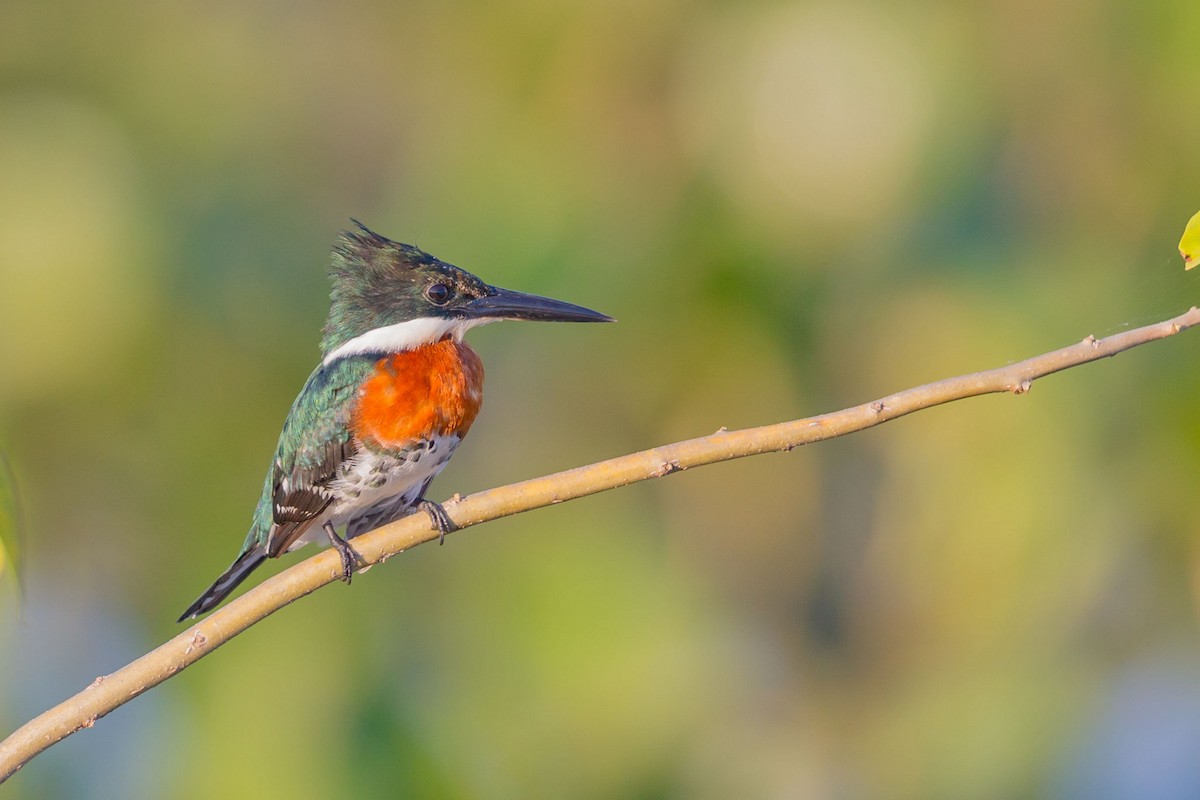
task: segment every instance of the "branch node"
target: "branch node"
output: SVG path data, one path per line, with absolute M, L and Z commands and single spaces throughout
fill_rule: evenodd
M 1032 380 L 1027 378 L 1020 381 L 1021 382 L 1009 386 L 1009 391 L 1015 395 L 1021 395 L 1029 392 L 1032 386 Z
M 103 675 L 99 675 L 85 688 L 91 689 L 99 687 L 105 681 L 107 676 Z
M 671 459 L 661 463 L 658 468 L 651 473 L 653 477 L 662 477 L 684 469 L 676 459 Z
M 718 435 L 727 433 L 728 429 L 727 427 L 723 425 L 716 430 L 713 435 Z
M 1098 348 L 1100 344 L 1099 340 L 1093 335 L 1089 334 L 1082 340 L 1082 344 L 1089 345 L 1094 349 Z
M 194 650 L 202 648 L 207 642 L 207 637 L 198 630 L 195 631 L 185 652 L 189 654 Z
M 887 407 L 883 401 L 877 401 L 870 404 L 870 409 L 874 414 L 879 415 L 883 413 Z

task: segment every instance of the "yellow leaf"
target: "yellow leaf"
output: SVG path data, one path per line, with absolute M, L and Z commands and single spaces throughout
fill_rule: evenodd
M 1179 244 L 1180 253 L 1184 260 L 1186 270 L 1190 270 L 1200 264 L 1200 212 L 1198 212 L 1189 220 Z

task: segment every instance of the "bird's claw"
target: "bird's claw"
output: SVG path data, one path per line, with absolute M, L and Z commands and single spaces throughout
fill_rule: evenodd
M 439 532 L 439 545 L 443 545 L 446 534 L 451 533 L 459 529 L 442 506 L 435 502 L 423 499 L 416 504 L 417 508 L 426 512 L 430 517 L 433 525 Z
M 342 574 L 340 579 L 350 585 L 353 575 L 361 560 L 360 556 L 349 544 L 346 540 L 337 533 L 331 522 L 326 521 L 323 528 L 333 547 L 337 550 L 342 562 Z

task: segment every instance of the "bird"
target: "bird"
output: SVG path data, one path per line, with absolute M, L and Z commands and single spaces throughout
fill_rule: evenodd
M 289 409 L 246 539 L 231 566 L 178 618 L 180 623 L 213 610 L 263 562 L 308 543 L 327 540 L 342 556 L 342 579 L 349 582 L 360 560 L 347 540 L 406 515 L 424 509 L 442 538 L 455 527 L 443 507 L 424 498 L 431 481 L 442 471 L 472 425 L 481 407 L 484 370 L 480 358 L 462 339 L 469 329 L 495 321 L 613 322 L 610 316 L 570 303 L 489 285 L 473 274 L 410 245 L 388 240 L 354 219 L 354 228 L 340 232 L 332 250 L 330 308 L 320 344 L 321 359 Z
M 1179 245 L 1179 250 L 1185 265 L 1185 270 L 1190 270 L 1200 264 L 1200 212 L 1198 212 L 1189 219 Z

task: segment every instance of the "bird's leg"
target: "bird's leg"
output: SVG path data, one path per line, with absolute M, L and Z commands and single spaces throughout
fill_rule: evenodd
M 331 522 L 327 520 L 323 525 L 323 529 L 327 535 L 332 545 L 339 553 L 342 563 L 342 580 L 350 584 L 356 567 L 360 560 L 359 554 L 349 545 L 347 541 L 338 534 Z
M 443 507 L 438 503 L 422 498 L 416 504 L 416 508 L 425 511 L 430 517 L 434 526 L 439 532 L 439 545 L 444 544 L 445 535 L 459 529 L 453 521 Z

